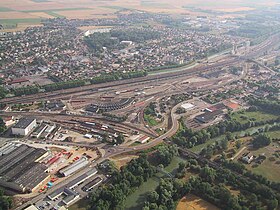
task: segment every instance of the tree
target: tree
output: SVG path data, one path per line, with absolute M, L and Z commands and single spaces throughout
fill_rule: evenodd
M 165 166 L 167 166 L 171 161 L 173 157 L 173 156 L 178 155 L 178 150 L 177 146 L 174 145 L 170 146 L 165 145 L 158 147 L 156 154 L 156 156 L 158 160 L 159 161 Z
M 228 148 L 228 140 L 225 138 L 221 140 L 221 147 L 223 150 L 227 150 Z
M 240 148 L 242 144 L 240 140 L 237 140 L 235 144 L 236 148 L 239 149 L 240 149 Z
M 276 210 L 277 209 L 279 204 L 278 205 L 278 200 L 276 199 L 271 199 L 273 200 L 268 200 L 267 206 L 268 208 L 266 209 L 271 210 Z
M 200 172 L 200 176 L 202 179 L 207 181 L 208 182 L 213 182 L 215 179 L 216 175 L 216 171 L 212 168 L 210 168 L 210 167 L 206 165 L 206 166 L 202 168 Z
M 6 129 L 6 125 L 2 118 L 0 116 L 0 134 L 3 133 Z
M 254 148 L 259 148 L 267 146 L 271 143 L 271 139 L 268 135 L 264 134 L 260 134 L 258 135 L 254 138 L 252 143 Z
M 116 142 L 118 145 L 123 143 L 124 142 L 124 138 L 123 134 L 120 133 L 116 138 Z
M 0 188 L 0 210 L 9 210 L 12 206 L 12 201 L 10 197 L 4 195 L 4 191 Z
M 233 140 L 233 138 L 234 138 L 232 133 L 230 132 L 226 132 L 225 136 L 226 134 L 226 138 L 229 142 L 229 140 Z

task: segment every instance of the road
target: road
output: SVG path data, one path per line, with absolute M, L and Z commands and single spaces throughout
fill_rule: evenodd
M 126 153 L 131 152 L 139 151 L 147 149 L 157 145 L 162 142 L 163 142 L 163 140 L 172 136 L 175 134 L 179 127 L 178 119 L 178 115 L 174 114 L 175 110 L 175 106 L 172 110 L 171 121 L 172 119 L 172 126 L 170 130 L 169 130 L 164 134 L 145 144 L 134 147 L 128 147 L 118 146 L 106 149 L 106 151 L 105 155 L 93 163 L 91 163 L 85 168 L 80 171 L 74 175 L 66 179 L 48 190 L 46 193 L 40 194 L 36 196 L 29 201 L 16 208 L 15 210 L 20 210 L 26 207 L 43 199 L 49 194 L 53 192 L 63 186 L 67 185 L 67 184 L 88 171 L 90 167 L 96 167 L 98 163 L 100 163 L 110 157 Z
M 140 78 L 132 79 L 124 81 L 117 81 L 117 82 L 98 85 L 91 85 L 73 89 L 61 91 L 57 91 L 53 93 L 46 93 L 29 96 L 10 98 L 1 100 L 0 102 L 5 103 L 17 103 L 34 102 L 34 100 L 56 98 L 54 97 L 64 98 L 65 96 L 69 97 L 72 93 L 80 93 L 84 91 L 88 91 L 94 88 L 97 92 L 99 90 L 96 88 L 102 88 L 114 86 L 115 87 L 119 87 L 120 85 L 124 85 L 133 84 L 141 82 L 151 82 L 156 80 L 165 79 L 167 80 L 171 77 L 181 77 L 185 75 L 189 75 L 196 74 L 203 71 L 208 71 L 212 69 L 226 66 L 233 65 L 240 62 L 255 56 L 261 51 L 266 49 L 271 46 L 271 42 L 275 41 L 275 37 L 273 37 L 256 48 L 252 53 L 244 58 L 230 58 L 225 61 L 219 62 L 213 65 L 209 66 L 201 66 L 193 68 L 187 71 L 184 71 L 161 75 L 152 76 L 148 76 L 144 78 Z M 145 144 L 134 147 L 125 147 L 121 145 L 116 147 L 108 148 L 104 156 L 99 159 L 94 163 L 92 163 L 87 167 L 83 169 L 74 175 L 66 179 L 52 188 L 48 190 L 46 194 L 40 194 L 36 196 L 16 209 L 16 210 L 20 210 L 29 205 L 35 203 L 44 198 L 49 194 L 53 192 L 57 189 L 65 185 L 79 176 L 83 174 L 91 167 L 95 167 L 99 163 L 110 157 L 130 152 L 133 152 L 147 149 L 157 145 L 162 142 L 166 139 L 171 137 L 175 134 L 179 127 L 178 117 L 180 116 L 175 114 L 176 106 L 172 108 L 170 117 L 171 117 L 172 126 L 167 132 L 151 141 Z M 218 164 L 202 158 L 198 155 L 187 150 L 180 149 L 180 151 L 186 154 L 201 160 L 205 161 L 211 166 L 215 168 L 219 167 Z M 137 129 L 133 125 L 133 129 Z M 54 115 L 51 117 L 55 117 Z M 35 114 L 39 113 L 32 113 Z

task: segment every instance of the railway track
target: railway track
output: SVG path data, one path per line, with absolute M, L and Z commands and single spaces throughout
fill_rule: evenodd
M 0 100 L 0 103 L 10 104 L 21 103 L 28 103 L 36 101 L 45 99 L 49 100 L 54 99 L 66 99 L 70 97 L 74 94 L 83 94 L 90 93 L 90 94 L 99 92 L 103 89 L 110 88 L 114 88 L 116 89 L 121 86 L 133 85 L 133 86 L 141 84 L 149 83 L 155 81 L 162 81 L 180 77 L 184 76 L 188 76 L 214 70 L 226 66 L 233 65 L 241 61 L 242 59 L 235 57 L 230 57 L 224 61 L 211 65 L 196 67 L 190 69 L 174 72 L 166 73 L 158 75 L 151 75 L 144 77 L 122 80 L 95 85 L 91 85 L 83 86 L 78 88 L 74 88 L 63 90 L 56 91 L 49 93 L 40 93 L 33 95 L 28 95 L 19 97 L 7 98 Z
M 86 122 L 98 122 L 103 124 L 107 124 L 111 126 L 115 126 L 120 128 L 123 129 L 141 132 L 150 137 L 155 138 L 158 136 L 154 134 L 156 133 L 151 132 L 148 130 L 143 129 L 138 126 L 134 126 L 130 124 L 120 122 L 120 123 L 113 122 L 107 119 L 103 118 L 94 117 L 94 119 L 92 116 L 76 115 L 61 114 L 51 113 L 30 112 L 2 112 L 1 114 L 0 112 L 0 116 L 9 116 L 13 115 L 30 116 L 37 118 L 49 119 L 50 120 L 73 121 L 74 120 Z

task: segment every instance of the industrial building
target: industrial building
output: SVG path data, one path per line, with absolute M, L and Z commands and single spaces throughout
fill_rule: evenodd
M 86 173 L 80 176 L 69 183 L 68 183 L 66 187 L 62 187 L 47 196 L 50 200 L 54 200 L 63 195 L 65 196 L 62 201 L 64 204 L 68 206 L 69 205 L 79 198 L 79 194 L 74 191 L 73 192 L 73 188 L 79 185 L 85 181 L 86 180 L 93 176 L 98 172 L 96 168 L 92 168 L 94 169 L 91 169 Z
M 201 123 L 208 123 L 216 119 L 216 117 L 224 113 L 222 112 L 224 111 L 218 110 L 217 110 L 210 112 L 206 112 L 202 114 L 195 117 L 195 121 L 196 120 Z
M 7 152 L 1 156 L 0 163 L 0 186 L 11 189 L 21 192 L 32 192 L 39 185 L 50 176 L 46 173 L 47 167 L 42 164 L 37 162 L 37 161 L 48 153 L 43 149 L 39 149 L 25 145 L 21 145 L 15 146 L 11 145 L 9 146 L 5 146 L 6 150 L 10 147 L 14 149 L 9 149 L 10 152 L 8 154 Z
M 105 112 L 109 112 L 115 110 L 121 109 L 124 108 L 133 102 L 134 99 L 132 98 L 123 98 L 119 101 L 113 102 L 106 104 L 92 104 L 86 108 L 86 111 L 91 112 L 96 112 L 96 113 L 100 111 Z
M 31 136 L 35 138 L 39 138 L 44 131 L 46 130 L 47 126 L 45 123 L 43 123 L 35 129 Z
M 66 177 L 67 176 L 71 175 L 72 174 L 82 168 L 86 166 L 89 162 L 87 157 L 83 156 L 81 158 L 72 164 L 61 170 L 60 169 L 60 174 L 61 174 Z
M 2 147 L 0 149 L 0 156 L 4 155 L 9 153 L 18 147 L 20 145 L 17 145 L 13 143 L 8 143 L 6 144 Z
M 17 123 L 16 125 L 12 127 L 12 134 L 14 135 L 21 136 L 25 136 L 29 134 L 36 126 L 36 119 L 32 118 L 21 118 Z
M 87 192 L 91 191 L 94 187 L 101 183 L 103 180 L 101 177 L 96 177 L 96 178 L 87 184 L 83 187 L 83 190 Z
M 56 125 L 54 124 L 49 124 L 42 122 L 44 123 L 42 123 L 32 132 L 31 136 L 34 138 L 45 138 L 49 136 L 52 131 L 56 128 Z

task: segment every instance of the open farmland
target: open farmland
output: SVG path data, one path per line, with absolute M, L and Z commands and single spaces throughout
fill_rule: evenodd
M 265 1 L 261 0 L 253 4 L 249 1 L 243 1 L 239 0 L 231 1 L 213 1 L 176 0 L 172 1 L 168 0 L 118 0 L 110 1 L 102 0 L 98 1 L 84 0 L 73 0 L 69 1 L 65 0 L 22 0 L 18 1 L 0 1 L 0 22 L 4 27 L 5 30 L 21 30 L 25 28 L 33 24 L 40 24 L 42 18 L 48 18 L 65 17 L 71 19 L 76 18 L 80 19 L 99 18 L 115 18 L 115 12 L 125 8 L 129 9 L 144 10 L 142 11 L 161 13 L 198 15 L 202 14 L 210 15 L 208 11 L 217 11 L 225 14 L 220 17 L 236 16 L 234 15 L 240 16 L 242 12 L 246 12 L 265 5 L 268 6 L 272 6 L 276 4 L 276 0 Z M 19 22 L 24 25 L 19 26 L 18 26 Z
M 202 199 L 194 195 L 190 194 L 188 194 L 188 195 L 182 198 L 179 202 L 177 206 L 176 210 L 219 210 L 217 207 Z

